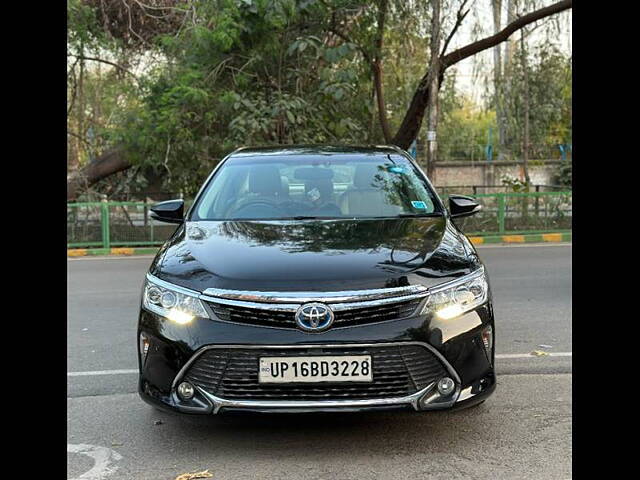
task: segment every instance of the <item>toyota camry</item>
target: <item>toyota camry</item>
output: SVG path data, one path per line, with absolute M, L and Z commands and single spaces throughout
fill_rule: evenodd
M 158 408 L 193 414 L 214 414 L 237 411 L 284 412 L 457 409 L 482 403 L 495 389 L 494 354 L 494 319 L 488 275 L 474 247 L 453 221 L 480 211 L 480 205 L 468 196 L 450 195 L 446 207 L 421 169 L 405 151 L 395 147 L 281 146 L 238 149 L 219 162 L 186 212 L 183 200 L 170 200 L 153 205 L 153 219 L 178 225 L 175 231 L 157 253 L 144 279 L 138 327 L 139 393 L 144 400 Z

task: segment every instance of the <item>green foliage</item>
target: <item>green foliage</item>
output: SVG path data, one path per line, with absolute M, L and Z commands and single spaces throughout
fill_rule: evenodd
M 543 46 L 536 49 L 528 59 L 528 73 L 530 100 L 529 110 L 531 158 L 559 158 L 557 145 L 571 143 L 571 113 L 572 77 L 571 59 L 563 55 L 556 48 Z M 525 85 L 523 68 L 520 61 L 515 61 L 513 67 L 513 91 L 508 100 L 511 106 L 511 114 L 508 119 L 510 138 L 509 149 L 515 157 L 521 157 L 523 137 Z M 523 55 L 520 50 L 517 55 Z
M 572 162 L 568 161 L 566 162 L 562 162 L 556 169 L 554 173 L 554 178 L 556 185 L 572 188 Z
M 116 135 L 118 141 L 125 144 L 133 162 L 138 165 L 148 165 L 166 173 L 166 187 L 190 195 L 216 162 L 227 152 L 242 145 L 293 143 L 362 142 L 365 137 L 364 126 L 354 115 L 369 113 L 361 107 L 367 95 L 360 92 L 358 66 L 353 64 L 355 46 L 348 44 L 327 47 L 314 32 L 309 32 L 300 9 L 291 1 L 245 0 L 241 2 L 221 1 L 217 5 L 200 3 L 201 22 L 172 37 L 164 36 L 158 43 L 168 61 L 166 66 L 147 78 L 141 105 L 122 125 Z
M 525 181 L 513 176 L 506 175 L 501 178 L 501 184 L 506 187 L 510 189 L 510 191 L 515 192 L 525 192 L 530 191 Z
M 446 80 L 442 90 L 442 98 L 440 104 L 440 121 L 438 127 L 438 158 L 449 160 L 481 160 L 485 158 L 484 148 L 488 143 L 488 133 L 491 128 L 496 133 L 496 115 L 494 110 L 482 110 L 469 99 L 456 94 L 455 87 L 455 77 L 452 76 Z

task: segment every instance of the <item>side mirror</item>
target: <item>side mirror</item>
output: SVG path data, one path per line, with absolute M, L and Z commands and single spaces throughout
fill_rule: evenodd
M 156 204 L 151 207 L 151 218 L 163 222 L 181 224 L 184 219 L 184 200 L 180 199 L 170 200 L 161 202 Z
M 478 212 L 482 209 L 481 205 L 476 202 L 476 200 L 470 197 L 461 195 L 449 195 L 449 209 L 452 218 L 458 218 L 472 215 Z

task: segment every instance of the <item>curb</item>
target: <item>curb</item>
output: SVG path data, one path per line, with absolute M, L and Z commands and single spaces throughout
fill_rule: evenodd
M 515 243 L 568 242 L 572 241 L 572 232 L 567 233 L 557 233 L 535 234 L 513 235 L 477 236 L 469 237 L 469 240 L 475 245 L 502 243 Z M 160 247 L 148 247 L 136 248 L 123 247 L 110 249 L 98 248 L 93 248 L 67 249 L 67 257 L 98 256 L 120 256 L 151 255 L 156 254 Z
M 67 257 L 99 256 L 122 256 L 145 255 L 156 254 L 160 247 L 153 247 L 133 248 L 123 247 L 121 248 L 114 248 L 106 249 L 102 248 L 80 249 L 67 249 Z
M 479 236 L 469 237 L 470 241 L 475 245 L 498 243 L 530 243 L 553 242 L 568 242 L 572 241 L 572 232 L 566 233 L 558 233 L 511 235 Z

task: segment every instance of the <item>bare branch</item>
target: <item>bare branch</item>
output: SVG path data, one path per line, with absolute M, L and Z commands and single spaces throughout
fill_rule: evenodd
M 535 11 L 521 17 L 509 24 L 502 30 L 494 35 L 485 38 L 458 49 L 442 58 L 441 67 L 443 71 L 450 66 L 478 53 L 505 41 L 515 32 L 533 22 L 568 9 L 572 8 L 572 0 L 564 0 Z
M 134 73 L 122 66 L 114 62 L 105 59 L 94 57 L 87 57 L 87 56 L 68 53 L 68 55 L 76 58 L 82 60 L 94 61 L 110 65 L 136 78 L 138 77 Z
M 440 56 L 443 57 L 447 49 L 450 42 L 457 31 L 468 14 L 470 10 L 470 7 L 464 12 L 464 8 L 469 0 L 464 0 L 460 6 L 457 13 L 456 22 L 450 33 L 446 39 Z
M 438 74 L 442 78 L 446 69 L 459 62 L 484 50 L 491 48 L 508 39 L 511 34 L 536 21 L 563 11 L 572 8 L 572 0 L 564 0 L 535 11 L 521 17 L 507 25 L 503 30 L 491 36 L 472 43 L 442 57 Z M 417 136 L 421 128 L 424 115 L 428 105 L 429 90 L 428 85 L 429 75 L 427 71 L 422 78 L 415 92 L 401 124 L 393 140 L 394 144 L 406 149 Z

